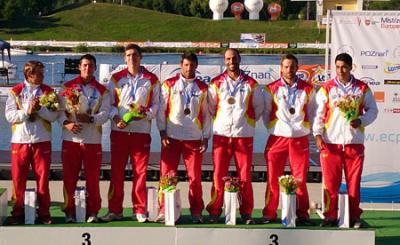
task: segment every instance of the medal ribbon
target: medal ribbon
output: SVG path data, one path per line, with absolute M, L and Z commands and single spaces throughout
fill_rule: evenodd
M 185 108 L 189 108 L 189 105 L 191 101 L 191 98 L 194 97 L 194 84 L 192 84 L 192 86 L 190 90 L 186 89 L 190 86 L 189 83 L 187 87 L 184 91 L 185 103 Z
M 92 109 L 92 105 L 93 103 L 97 98 L 96 94 L 97 94 L 96 88 L 92 87 L 93 91 L 91 96 L 88 96 L 87 92 L 86 94 L 86 89 L 87 89 L 89 88 L 81 85 L 81 89 L 83 94 L 88 100 L 88 105 L 90 109 Z
M 131 75 L 129 78 L 129 83 L 132 87 L 131 91 L 130 93 L 133 100 L 133 102 L 135 102 L 135 98 L 137 89 L 138 83 L 139 78 L 142 77 L 142 72 L 143 68 L 141 67 L 140 71 L 133 79 Z
M 228 92 L 230 96 L 231 97 L 235 97 L 236 94 L 239 89 L 240 86 L 243 82 L 242 74 L 240 74 L 239 79 L 239 80 L 236 85 L 236 86 L 233 87 L 233 90 L 231 90 L 230 83 L 228 79 L 227 80 L 227 84 Z
M 290 87 L 289 86 L 284 80 L 285 79 L 281 78 L 282 83 L 286 85 L 288 89 L 288 95 L 287 104 L 289 104 L 290 108 L 294 108 L 295 104 L 296 97 L 297 93 L 297 77 L 294 86 Z

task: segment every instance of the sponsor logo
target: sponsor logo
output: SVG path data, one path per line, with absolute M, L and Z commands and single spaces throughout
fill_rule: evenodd
M 373 78 L 369 77 L 364 77 L 360 78 L 360 80 L 366 83 L 370 86 L 376 86 L 381 84 L 381 83 Z
M 396 64 L 391 62 L 385 62 L 384 72 L 388 74 L 392 74 L 397 72 L 400 71 L 400 64 Z
M 211 79 L 211 77 L 203 74 L 200 74 L 202 73 L 196 70 L 196 78 L 208 84 L 210 83 Z M 170 72 L 168 77 L 171 77 L 181 73 L 181 68 L 177 68 L 175 69 Z
M 398 93 L 394 93 L 393 97 L 392 98 L 392 102 L 395 103 L 400 103 L 400 95 Z
M 385 24 L 400 24 L 400 18 L 392 17 L 382 17 L 381 20 L 382 23 Z
M 388 56 L 389 50 L 380 51 L 376 50 L 364 50 L 360 52 L 361 57 L 362 56 L 373 57 L 384 57 Z
M 353 57 L 354 55 L 354 51 L 352 47 L 353 46 L 347 45 L 343 45 L 337 50 L 337 54 L 344 53 L 346 53 Z
M 399 29 L 400 27 L 400 18 L 392 17 L 382 17 L 381 20 L 381 28 L 386 29 Z
M 400 85 L 400 80 L 386 79 L 384 81 L 385 86 L 386 85 Z
M 298 78 L 302 79 L 302 80 L 310 82 L 315 85 L 321 86 L 327 79 L 325 79 L 325 70 L 320 66 L 318 66 L 309 71 L 305 69 L 299 69 L 296 74 Z M 330 75 L 328 72 L 328 80 L 330 76 Z
M 269 71 L 261 72 L 253 72 L 249 70 L 244 70 L 245 74 L 250 76 L 257 80 L 266 80 L 273 81 L 279 78 L 279 74 L 272 69 L 267 70 Z
M 298 70 L 296 73 L 296 74 L 298 78 L 303 80 L 308 81 L 308 80 L 310 77 L 310 73 L 308 71 L 304 70 Z
M 363 23 L 366 26 L 375 25 L 380 23 L 380 20 L 377 20 L 369 17 L 365 17 L 364 19 L 360 17 L 357 17 L 357 22 L 360 27 Z
M 400 108 L 384 108 L 384 112 L 387 113 L 392 113 L 396 114 L 400 113 Z
M 378 102 L 384 102 L 385 100 L 385 92 L 383 91 L 374 91 L 374 97 L 377 103 Z
M 367 69 L 378 69 L 378 65 L 361 65 L 361 68 L 366 70 Z

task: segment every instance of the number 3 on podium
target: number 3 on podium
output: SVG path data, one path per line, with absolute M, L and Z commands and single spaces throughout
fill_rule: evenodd
M 279 245 L 278 240 L 278 235 L 274 234 L 272 234 L 268 237 L 271 239 L 271 243 L 268 245 Z
M 91 236 L 90 233 L 86 233 L 88 232 L 82 234 L 82 238 L 84 238 L 83 243 L 82 241 L 82 245 L 91 245 L 91 239 L 90 241 Z

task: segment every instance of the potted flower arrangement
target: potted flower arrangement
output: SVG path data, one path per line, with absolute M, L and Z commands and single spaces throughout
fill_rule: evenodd
M 176 187 L 178 183 L 178 178 L 174 171 L 170 171 L 167 175 L 160 178 L 160 195 L 164 192 L 165 214 L 165 225 L 170 226 L 174 226 L 176 221 L 180 218 L 181 205 L 180 194 Z
M 224 183 L 225 181 L 224 188 L 224 206 L 225 220 L 225 224 L 230 225 L 236 225 L 236 211 L 238 204 L 238 193 L 240 189 L 240 179 L 237 177 L 227 176 L 223 178 Z
M 281 218 L 282 224 L 286 227 L 296 227 L 296 195 L 295 193 L 299 185 L 299 181 L 295 179 L 292 175 L 284 175 L 280 177 L 279 177 L 278 181 L 281 188 L 281 192 L 282 210 Z

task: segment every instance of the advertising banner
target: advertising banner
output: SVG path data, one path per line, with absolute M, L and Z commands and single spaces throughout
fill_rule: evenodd
M 214 77 L 220 74 L 221 72 L 221 67 L 218 65 L 199 65 L 196 71 L 196 77 L 205 82 L 208 84 L 211 80 Z M 161 68 L 161 74 L 160 81 L 163 81 L 169 78 L 176 76 L 176 74 L 180 74 L 181 70 L 181 69 L 179 64 L 169 64 L 167 65 L 162 65 Z
M 299 68 L 297 72 L 297 76 L 301 79 L 306 81 L 314 85 L 319 86 L 325 81 L 325 65 L 321 65 L 318 64 L 314 65 L 299 65 Z M 330 72 L 328 69 L 328 80 L 330 77 Z
M 260 84 L 267 84 L 272 82 L 276 80 L 280 77 L 280 71 L 279 73 L 280 66 L 278 65 L 241 65 L 240 68 L 248 75 L 252 77 L 257 80 Z
M 345 11 L 332 11 L 331 64 L 334 64 L 334 59 L 337 54 L 345 52 L 353 56 L 353 74 L 368 84 L 375 96 L 379 110 L 378 117 L 374 123 L 365 129 L 365 160 L 361 186 L 361 202 L 380 202 L 385 203 L 400 202 L 400 153 L 399 149 L 400 143 L 400 134 L 399 130 L 400 114 L 400 11 L 365 11 L 361 12 Z M 332 78 L 335 72 L 332 68 Z
M 240 43 L 265 43 L 265 33 L 241 33 L 240 38 Z

